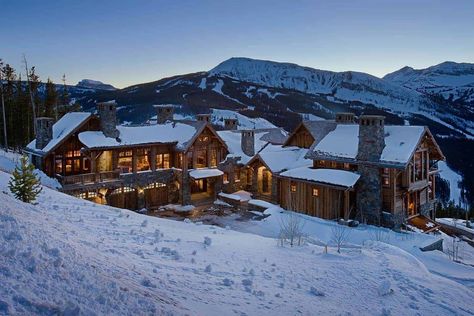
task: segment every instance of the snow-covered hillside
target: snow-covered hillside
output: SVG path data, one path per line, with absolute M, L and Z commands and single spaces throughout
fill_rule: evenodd
M 414 69 L 407 66 L 399 70 L 384 76 L 384 79 L 393 83 L 424 93 L 440 95 L 446 99 L 458 100 L 460 99 L 466 102 L 474 102 L 474 64 L 466 63 L 445 62 L 440 64 L 423 69 Z
M 312 244 L 294 248 L 278 246 L 276 239 L 190 222 L 180 222 L 141 215 L 133 212 L 95 204 L 44 188 L 37 205 L 23 204 L 6 193 L 0 194 L 0 314 L 115 314 L 262 315 L 319 314 L 399 314 L 402 310 L 405 315 L 427 314 L 431 315 L 472 314 L 473 291 L 461 284 L 431 273 L 423 263 L 407 252 L 397 247 L 374 241 L 367 241 L 360 247 L 345 248 L 340 255 L 330 246 L 328 254 L 324 254 L 324 247 Z M 7 192 L 8 174 L 0 172 L 0 190 Z M 454 263 L 440 259 L 445 268 L 453 269 Z

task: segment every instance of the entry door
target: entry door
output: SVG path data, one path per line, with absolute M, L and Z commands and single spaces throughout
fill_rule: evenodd
M 194 180 L 192 183 L 191 189 L 191 193 L 198 193 L 207 192 L 207 180 L 205 179 L 200 179 L 198 180 Z

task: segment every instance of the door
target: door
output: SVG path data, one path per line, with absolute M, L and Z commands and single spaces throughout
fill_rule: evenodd
M 165 184 L 162 184 L 158 185 L 153 188 L 149 188 L 144 190 L 145 200 L 145 206 L 147 209 L 156 207 L 168 204 L 168 188 Z

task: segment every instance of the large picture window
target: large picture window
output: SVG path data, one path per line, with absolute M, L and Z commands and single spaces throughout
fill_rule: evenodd
M 163 154 L 157 154 L 156 159 L 156 168 L 159 169 L 166 169 L 170 168 L 170 155 L 167 153 Z
M 150 164 L 149 159 L 150 149 L 146 148 L 136 149 L 137 161 L 137 171 L 143 171 L 150 170 Z
M 119 152 L 118 159 L 118 169 L 119 167 L 121 173 L 128 173 L 132 172 L 132 155 L 133 155 L 131 150 L 125 150 L 127 151 L 123 151 Z
M 217 154 L 217 150 L 216 148 L 212 148 L 210 151 L 210 167 L 216 167 L 218 163 Z
M 196 151 L 197 158 L 196 161 L 196 168 L 203 168 L 207 167 L 207 151 L 204 149 L 200 149 Z

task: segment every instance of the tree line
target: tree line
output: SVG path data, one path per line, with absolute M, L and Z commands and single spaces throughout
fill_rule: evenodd
M 57 120 L 70 110 L 71 110 L 70 101 L 65 75 L 63 77 L 63 83 L 60 88 L 47 77 L 46 84 L 42 82 L 36 72 L 35 66 L 28 67 L 26 58 L 24 59 L 25 70 L 18 70 L 14 68 L 9 64 L 0 59 L 0 104 L 1 108 L 0 125 L 0 143 L 2 147 L 16 150 L 20 149 L 29 143 L 35 136 L 35 118 L 40 117 L 50 117 Z

